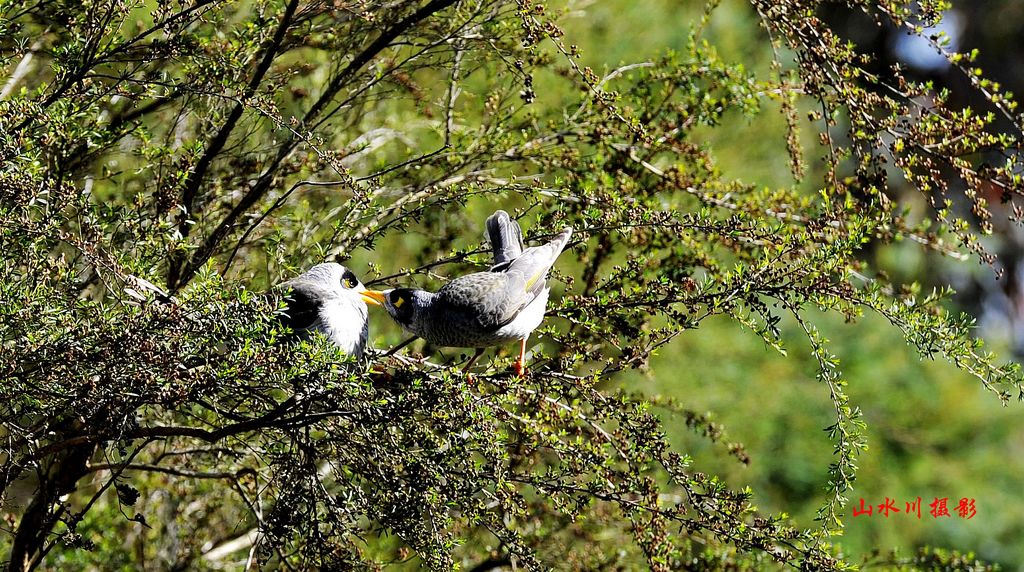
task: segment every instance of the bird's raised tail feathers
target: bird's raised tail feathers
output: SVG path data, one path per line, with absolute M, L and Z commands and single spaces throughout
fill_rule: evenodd
M 507 212 L 503 210 L 498 210 L 489 217 L 486 221 L 487 236 L 492 248 L 494 264 L 492 271 L 500 269 L 522 254 L 524 247 L 520 226 L 517 222 L 511 219 Z
M 526 289 L 531 291 L 542 286 L 548 272 L 564 249 L 568 244 L 572 234 L 572 228 L 565 228 L 549 242 L 543 245 L 528 248 L 516 259 L 509 266 L 509 271 L 519 271 L 526 277 Z
M 571 238 L 573 230 L 571 227 L 566 227 L 547 244 L 556 249 L 554 256 L 556 259 L 568 244 Z

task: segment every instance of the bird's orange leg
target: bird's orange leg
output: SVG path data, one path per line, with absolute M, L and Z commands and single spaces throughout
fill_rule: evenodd
M 520 353 L 518 358 L 514 365 L 514 372 L 519 377 L 524 377 L 526 372 L 525 356 L 526 348 L 527 338 L 522 338 L 520 346 Z

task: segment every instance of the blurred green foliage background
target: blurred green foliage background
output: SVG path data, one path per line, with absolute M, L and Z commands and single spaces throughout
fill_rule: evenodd
M 888 548 L 906 556 L 925 546 L 952 548 L 1015 570 L 1024 560 L 1024 500 L 1019 493 L 1024 466 L 1024 438 L 1017 406 L 1004 407 L 975 379 L 948 363 L 925 360 L 883 318 L 869 315 L 856 324 L 845 324 L 834 316 L 820 315 L 817 321 L 839 358 L 853 403 L 863 409 L 869 442 L 845 518 L 845 537 L 837 539 L 847 558 L 883 565 Z M 816 528 L 815 513 L 825 500 L 825 485 L 833 451 L 825 430 L 836 418 L 827 388 L 814 381 L 817 362 L 811 357 L 805 335 L 790 321 L 783 321 L 787 344 L 800 349 L 784 356 L 730 319 L 707 320 L 662 350 L 646 373 L 626 372 L 620 381 L 623 388 L 705 413 L 724 426 L 727 441 L 741 443 L 751 460 L 748 466 L 722 453 L 723 443 L 714 444 L 690 431 L 681 415 L 657 408 L 674 443 L 694 458 L 696 465 L 724 478 L 733 487 L 750 486 L 755 492 L 754 502 L 762 511 L 790 514 L 801 527 Z M 685 45 L 692 26 L 702 18 L 704 3 L 669 0 L 568 1 L 562 22 L 568 43 L 580 46 L 581 62 L 603 75 L 620 66 L 658 58 Z M 725 113 L 722 125 L 703 129 L 704 143 L 723 176 L 768 188 L 793 186 L 783 114 L 775 113 L 769 100 L 760 114 Z M 704 35 L 726 62 L 738 63 L 762 77 L 770 73 L 771 57 L 765 34 L 748 3 L 726 0 L 714 11 Z M 875 253 L 877 263 L 894 277 L 927 283 L 942 260 L 927 258 L 914 248 L 902 249 L 898 243 Z M 403 252 L 415 252 L 423 238 L 413 234 L 383 242 L 389 268 L 420 263 L 402 256 Z M 477 240 L 482 221 L 496 205 L 472 200 L 465 212 L 468 245 Z M 901 511 L 917 497 L 922 497 L 922 518 L 898 514 L 879 516 L 877 506 L 890 497 Z M 379 348 L 402 340 L 397 328 L 384 319 L 373 322 Z M 822 161 L 808 156 L 810 170 L 802 185 L 812 194 L 822 180 Z M 978 514 L 967 521 L 954 510 L 960 497 L 975 499 Z M 928 503 L 948 496 L 951 518 L 931 517 Z M 357 267 L 384 262 L 371 252 L 352 252 Z M 876 507 L 873 516 L 851 516 L 860 499 Z M 817 132 L 804 125 L 805 150 L 823 151 L 811 141 Z M 1002 356 L 1009 352 L 1009 340 L 987 339 Z M 536 78 L 539 101 L 544 102 L 546 82 L 556 78 Z M 557 268 L 572 275 L 571 261 L 563 258 Z M 529 228 L 529 216 L 523 222 L 526 235 L 547 231 Z
M 905 556 L 921 546 L 939 546 L 974 552 L 980 557 L 1016 570 L 1024 561 L 1024 501 L 1020 494 L 1024 462 L 1024 438 L 1017 404 L 1004 408 L 979 382 L 947 363 L 924 360 L 880 317 L 870 316 L 853 325 L 831 317 L 819 321 L 841 363 L 853 403 L 864 410 L 870 449 L 860 458 L 860 472 L 847 510 L 845 537 L 837 540 L 848 556 L 869 558 L 873 550 L 897 549 Z M 817 364 L 808 353 L 806 338 L 785 321 L 786 342 L 801 349 L 783 356 L 731 320 L 708 320 L 662 350 L 645 375 L 629 371 L 621 382 L 624 387 L 660 398 L 672 398 L 691 410 L 706 411 L 726 428 L 727 440 L 742 443 L 751 459 L 749 467 L 713 449 L 722 447 L 690 433 L 682 416 L 666 411 L 661 415 L 674 441 L 703 467 L 711 467 L 733 486 L 751 485 L 756 506 L 771 512 L 787 512 L 803 527 L 815 527 L 814 516 L 822 501 L 833 447 L 823 430 L 835 420 L 827 389 L 813 380 Z M 701 3 L 656 0 L 648 2 L 615 1 L 579 2 L 564 21 L 568 37 L 582 48 L 584 62 L 600 74 L 616 66 L 650 59 L 684 44 L 691 24 L 701 17 Z M 761 113 L 752 118 L 733 113 L 722 118 L 728 128 L 708 129 L 706 143 L 726 176 L 768 187 L 793 185 L 785 144 L 785 127 L 781 114 Z M 768 73 L 771 55 L 749 4 L 726 1 L 715 11 L 705 34 L 727 62 L 740 62 L 749 69 Z M 892 248 L 876 253 L 878 263 L 892 274 L 929 282 L 923 271 L 936 262 Z M 877 505 L 892 497 L 901 511 L 918 496 L 922 497 L 922 517 L 878 516 Z M 961 519 L 952 508 L 961 497 L 976 499 L 978 514 L 970 520 Z M 927 505 L 936 497 L 949 497 L 952 518 L 932 518 Z M 821 181 L 820 162 L 808 157 L 811 170 L 805 180 L 809 193 Z M 850 517 L 860 498 L 877 507 L 873 516 Z M 1007 340 L 989 339 L 1004 356 L 1009 349 Z M 1022 48 L 1003 43 L 1008 51 Z
M 975 379 L 947 363 L 925 360 L 882 318 L 871 315 L 852 325 L 831 316 L 820 315 L 817 321 L 839 358 L 853 403 L 863 409 L 870 449 L 859 460 L 860 472 L 845 515 L 845 537 L 836 539 L 849 559 L 884 564 L 888 548 L 906 557 L 925 545 L 956 549 L 1015 570 L 1024 560 L 1024 501 L 1019 493 L 1024 466 L 1024 438 L 1016 405 L 1005 407 Z M 725 428 L 725 441 L 742 444 L 751 461 L 748 466 L 721 452 L 724 445 L 693 434 L 680 414 L 656 406 L 674 443 L 694 458 L 696 466 L 723 477 L 734 488 L 749 485 L 755 492 L 754 503 L 765 512 L 790 514 L 801 527 L 816 528 L 815 513 L 825 500 L 825 484 L 833 447 L 824 430 L 836 419 L 827 389 L 814 380 L 817 363 L 810 355 L 806 338 L 791 320 L 783 320 L 786 343 L 800 350 L 782 355 L 734 321 L 718 317 L 686 333 L 661 351 L 646 373 L 626 372 L 620 380 L 621 387 L 707 414 Z M 580 62 L 602 76 L 619 66 L 656 59 L 684 47 L 691 30 L 704 15 L 704 3 L 673 0 L 580 0 L 566 2 L 561 20 L 567 43 L 580 46 Z M 758 113 L 725 113 L 720 126 L 698 127 L 692 140 L 702 140 L 724 177 L 768 188 L 794 186 L 786 144 L 786 125 L 776 103 L 764 99 Z M 765 34 L 748 2 L 724 1 L 714 10 L 703 35 L 724 60 L 766 77 L 771 71 L 772 57 Z M 418 251 L 429 237 L 414 232 L 384 239 L 375 251 L 351 252 L 354 268 L 376 265 L 383 273 L 424 263 L 403 254 Z M 896 244 L 873 253 L 878 265 L 901 280 L 928 283 L 947 262 Z M 447 223 L 467 227 L 465 244 L 445 246 L 468 247 L 482 237 L 482 221 L 497 206 L 513 208 L 518 204 L 470 200 L 460 219 Z M 922 497 L 922 519 L 901 514 L 879 517 L 876 506 L 889 497 L 902 512 L 906 502 Z M 372 323 L 376 345 L 383 348 L 404 339 L 392 322 L 380 318 Z M 800 185 L 813 194 L 824 179 L 821 157 L 807 156 L 809 171 Z M 937 519 L 928 514 L 928 502 L 948 496 L 953 517 Z M 961 496 L 976 500 L 977 516 L 967 521 L 953 511 Z M 534 79 L 540 106 L 556 90 L 544 89 L 561 79 L 541 76 Z M 802 133 L 805 152 L 825 152 L 815 143 L 817 131 L 806 124 Z M 861 498 L 877 510 L 873 516 L 850 516 Z M 1000 355 L 1008 354 L 1010 342 L 996 338 L 987 340 Z M 556 265 L 562 273 L 574 274 L 569 256 Z M 548 231 L 530 227 L 531 216 L 522 220 L 527 236 Z M 907 194 L 911 209 L 921 208 L 920 200 Z M 959 271 L 994 273 L 994 269 L 963 268 Z
M 923 360 L 896 329 L 874 314 L 848 325 L 834 315 L 819 314 L 814 319 L 838 356 L 853 404 L 863 409 L 870 449 L 858 458 L 859 472 L 845 516 L 845 537 L 836 540 L 851 561 L 885 562 L 872 552 L 893 549 L 906 556 L 927 545 L 962 550 L 1014 570 L 1024 562 L 1024 501 L 1019 494 L 1024 465 L 1024 434 L 1021 430 L 1019 403 L 1005 407 L 974 378 L 944 362 Z M 828 389 L 814 379 L 818 364 L 809 353 L 807 338 L 790 319 L 781 322 L 787 355 L 765 345 L 761 338 L 730 319 L 713 318 L 684 333 L 659 352 L 646 371 L 626 371 L 614 382 L 627 390 L 649 396 L 677 448 L 692 457 L 696 468 L 722 477 L 733 489 L 749 485 L 755 491 L 754 504 L 766 513 L 787 513 L 802 528 L 818 528 L 815 513 L 824 502 L 833 446 L 824 429 L 836 421 Z M 656 59 L 684 48 L 693 27 L 704 15 L 705 3 L 675 0 L 570 0 L 550 5 L 562 9 L 566 43 L 580 46 L 580 63 L 602 76 L 619 66 Z M 808 122 L 801 133 L 809 171 L 801 183 L 793 181 L 785 120 L 770 97 L 762 99 L 762 113 L 727 112 L 716 126 L 695 128 L 690 138 L 708 151 L 722 177 L 770 189 L 799 185 L 808 194 L 816 193 L 824 177 L 816 129 Z M 738 63 L 761 78 L 772 74 L 770 45 L 749 2 L 724 0 L 713 12 L 703 35 L 725 62 Z M 954 272 L 947 262 L 895 244 L 870 251 L 876 265 L 901 281 L 920 281 L 927 290 L 939 275 L 995 273 L 971 260 Z M 351 251 L 348 264 L 370 279 L 428 262 L 411 257 L 433 238 L 413 230 L 384 237 L 372 250 Z M 433 245 L 438 254 L 479 243 L 484 219 L 498 206 L 511 209 L 522 205 L 474 199 L 456 216 L 423 225 L 464 227 L 463 243 Z M 258 291 L 277 279 L 275 264 L 297 268 L 299 261 L 279 261 L 273 234 L 263 237 L 267 272 L 252 261 L 237 279 Z M 726 435 L 716 444 L 693 432 L 676 408 L 658 405 L 665 400 L 691 411 L 704 412 L 723 427 Z M 405 101 L 395 103 L 394 114 L 368 114 L 364 131 L 402 125 L 412 116 Z M 317 209 L 335 200 L 330 189 L 312 188 L 297 192 L 318 224 L 332 219 Z M 398 328 L 378 312 L 372 324 L 375 345 L 382 349 L 403 339 Z M 890 497 L 899 509 L 921 496 L 921 520 L 901 514 L 878 516 L 877 505 Z M 407 150 L 405 141 L 394 140 L 368 154 L 368 160 L 387 166 Z M 410 148 L 433 149 L 442 137 L 435 129 L 405 125 L 420 138 Z M 948 496 L 953 517 L 936 519 L 927 513 L 929 501 Z M 544 89 L 564 79 L 536 76 L 537 106 L 560 91 Z M 967 521 L 953 510 L 961 496 L 976 500 L 977 516 Z M 993 332 L 989 340 L 1000 355 L 1010 355 L 1013 342 Z M 874 516 L 851 517 L 860 499 L 877 507 Z M 576 275 L 573 256 L 563 256 L 556 268 L 563 275 Z M 723 453 L 730 443 L 741 444 L 750 464 Z M 551 231 L 533 226 L 533 215 L 521 219 L 527 237 Z M 1024 26 L 1024 15 L 1017 11 L 1018 26 L 1002 25 L 1004 39 Z M 993 49 L 1022 50 L 1021 46 L 989 37 Z M 905 197 L 912 215 L 922 202 Z M 421 82 L 437 79 L 434 69 L 425 71 Z M 466 97 L 483 97 L 467 89 Z
M 870 449 L 860 458 L 858 479 L 847 510 L 845 537 L 837 540 L 849 558 L 871 560 L 872 551 L 892 548 L 907 556 L 920 546 L 937 546 L 975 552 L 979 557 L 1015 570 L 1024 560 L 1024 500 L 1019 493 L 1024 466 L 1024 440 L 1018 406 L 1004 407 L 973 378 L 947 363 L 924 360 L 881 318 L 871 315 L 853 325 L 823 315 L 819 321 L 841 363 L 853 402 L 864 410 Z M 710 468 L 734 487 L 749 485 L 756 491 L 754 503 L 767 512 L 788 512 L 801 527 L 813 528 L 816 509 L 821 505 L 833 446 L 823 430 L 835 420 L 827 389 L 814 380 L 815 361 L 810 357 L 805 336 L 784 320 L 787 343 L 800 349 L 783 356 L 731 320 L 716 319 L 688 332 L 660 352 L 647 373 L 627 372 L 620 382 L 623 387 L 658 399 L 671 398 L 687 409 L 706 412 L 726 429 L 726 441 L 742 443 L 751 460 L 748 466 L 721 452 L 722 445 L 692 434 L 681 415 L 657 407 L 675 444 L 694 457 L 697 466 Z M 602 75 L 618 66 L 653 59 L 684 45 L 692 24 L 700 18 L 703 4 L 673 0 L 569 1 L 563 23 L 568 42 L 580 46 L 583 63 Z M 792 185 L 782 115 L 771 112 L 748 116 L 732 113 L 723 116 L 724 128 L 706 129 L 705 143 L 725 176 L 768 187 Z M 727 62 L 740 62 L 749 69 L 768 73 L 771 55 L 749 4 L 727 0 L 715 11 L 705 34 Z M 896 246 L 877 253 L 878 262 L 892 274 L 928 282 L 929 276 L 919 274 L 933 262 Z M 877 505 L 889 497 L 902 512 L 906 502 L 922 497 L 922 518 L 898 514 L 879 517 Z M 400 340 L 398 331 L 381 319 L 374 323 L 378 347 Z M 952 518 L 933 518 L 927 505 L 935 498 L 949 497 Z M 966 521 L 953 510 L 961 496 L 976 500 L 977 516 Z M 804 183 L 810 193 L 821 180 L 820 162 L 809 156 L 810 172 Z M 495 205 L 472 202 L 465 219 L 481 221 Z M 850 517 L 861 498 L 877 507 L 872 516 Z M 389 265 L 413 264 L 397 250 Z M 353 253 L 359 265 L 375 258 L 367 252 Z M 1009 350 L 1006 340 L 990 339 L 997 350 Z M 543 102 L 545 78 L 537 78 L 538 94 Z M 571 273 L 569 260 L 558 263 L 563 272 Z M 526 235 L 539 232 L 524 219 Z

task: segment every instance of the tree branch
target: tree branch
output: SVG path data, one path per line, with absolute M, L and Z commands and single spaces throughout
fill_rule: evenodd
M 230 135 L 243 115 L 246 102 L 255 93 L 271 66 L 279 51 L 298 6 L 298 0 L 291 0 L 288 5 L 262 60 L 257 67 L 242 96 L 231 111 L 227 119 L 185 181 L 182 197 L 182 211 L 178 218 L 178 230 L 182 237 L 187 237 L 192 226 L 188 221 L 194 213 L 194 203 L 203 178 L 214 160 L 224 148 Z M 169 269 L 168 284 L 173 290 L 177 284 L 180 270 L 185 261 L 182 254 L 172 257 Z
M 206 239 L 187 263 L 183 263 L 179 272 L 172 263 L 172 277 L 169 277 L 169 287 L 173 293 L 189 282 L 197 270 L 209 260 L 220 243 L 231 231 L 237 220 L 262 198 L 269 189 L 280 165 L 298 144 L 295 132 L 289 132 L 274 158 L 251 189 L 229 213 Z M 337 75 L 333 79 L 318 99 L 304 116 L 303 123 L 307 125 L 315 120 L 337 93 L 353 75 L 391 44 L 399 36 L 430 16 L 454 4 L 458 0 L 433 0 L 389 28 L 361 52 Z
M 240 474 L 249 470 L 247 469 L 237 472 L 212 472 L 192 471 L 170 467 L 139 463 L 99 463 L 88 466 L 88 472 L 96 472 L 104 470 L 129 470 L 162 473 L 177 476 L 192 478 L 215 479 L 233 479 L 238 478 Z

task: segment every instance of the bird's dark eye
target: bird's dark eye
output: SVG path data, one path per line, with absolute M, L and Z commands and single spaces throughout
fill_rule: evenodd
M 400 308 L 406 302 L 406 298 L 404 294 L 398 291 L 394 291 L 390 293 L 389 298 L 390 303 L 396 308 Z
M 388 295 L 389 310 L 394 319 L 401 324 L 410 324 L 413 320 L 415 309 L 415 305 L 413 302 L 413 291 L 408 289 L 400 289 L 391 291 Z
M 355 275 L 350 270 L 346 270 L 342 278 L 342 285 L 346 288 L 353 288 L 357 285 L 358 281 Z

